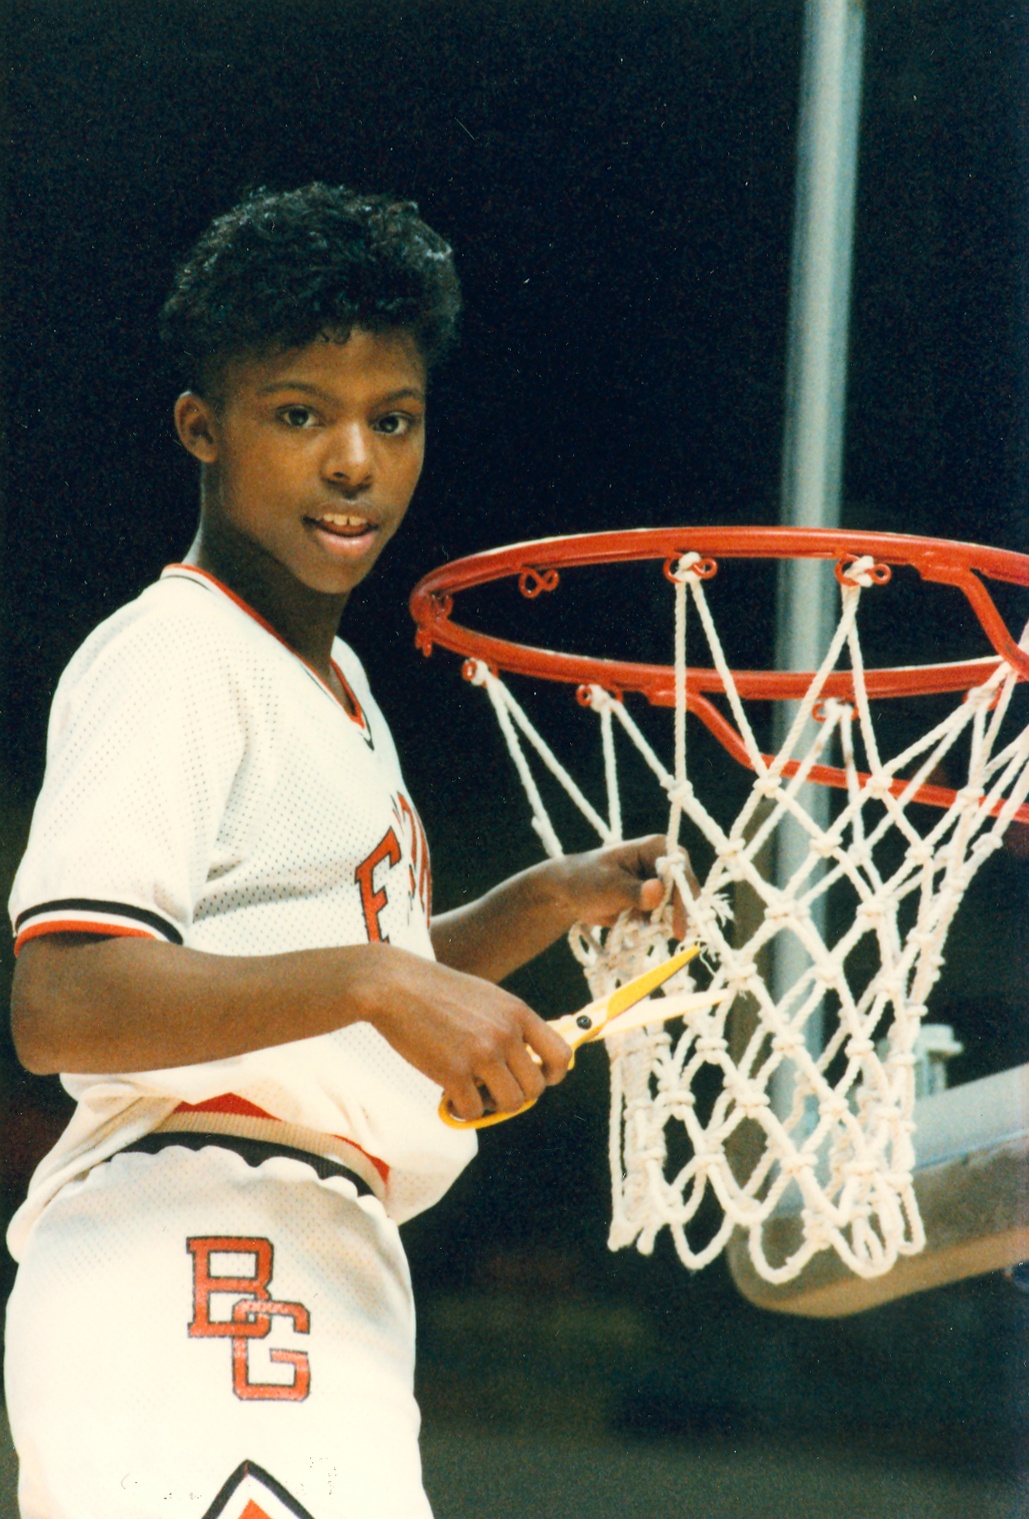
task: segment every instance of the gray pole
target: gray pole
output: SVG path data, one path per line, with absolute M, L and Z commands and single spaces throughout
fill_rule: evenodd
M 788 336 L 781 520 L 787 526 L 823 527 L 839 524 L 849 307 L 865 10 L 860 0 L 806 0 L 801 78 L 794 230 Z M 833 588 L 820 561 L 796 561 L 781 565 L 778 594 L 776 661 L 780 669 L 815 670 L 822 659 L 831 634 L 836 608 Z M 808 968 L 807 955 L 790 936 L 778 939 L 772 982 L 777 998 Z M 800 829 L 780 826 L 776 874 L 780 884 L 789 879 L 807 852 Z M 823 788 L 810 787 L 804 803 L 819 824 L 828 821 L 829 797 Z M 808 1045 L 821 1048 L 820 1020 L 811 1020 Z M 795 708 L 781 712 L 780 738 L 784 736 Z

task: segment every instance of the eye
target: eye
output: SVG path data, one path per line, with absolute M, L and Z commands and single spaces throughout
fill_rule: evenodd
M 279 416 L 289 428 L 300 429 L 307 428 L 314 425 L 317 419 L 315 414 L 311 408 L 300 404 L 294 404 L 280 410 Z
M 406 435 L 419 425 L 421 418 L 408 413 L 400 412 L 393 412 L 384 415 L 376 420 L 373 425 L 376 431 L 387 436 L 393 437 Z

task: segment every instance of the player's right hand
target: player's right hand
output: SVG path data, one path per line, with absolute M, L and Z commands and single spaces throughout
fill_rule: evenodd
M 369 1019 L 400 1055 L 440 1086 L 453 1114 L 465 1120 L 476 1119 L 491 1111 L 511 1111 L 539 1098 L 546 1087 L 562 1080 L 572 1058 L 569 1046 L 519 998 L 487 981 L 392 947 L 382 946 L 391 963 Z

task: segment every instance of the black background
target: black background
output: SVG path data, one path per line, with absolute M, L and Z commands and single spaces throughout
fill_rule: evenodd
M 467 304 L 462 349 L 432 395 L 429 461 L 408 525 L 344 622 L 390 720 L 434 849 L 437 903 L 444 908 L 536 856 L 523 802 L 486 713 L 446 655 L 426 664 L 413 648 L 405 597 L 417 577 L 448 557 L 537 534 L 682 522 L 771 523 L 777 521 L 802 6 L 764 3 L 443 3 L 155 3 L 14 5 L 8 8 L 6 231 L 4 241 L 4 871 L 12 874 L 41 772 L 47 707 L 59 672 L 87 631 L 185 551 L 195 522 L 195 478 L 174 442 L 154 322 L 175 262 L 208 221 L 251 185 L 286 187 L 317 178 L 410 195 L 456 248 Z M 868 9 L 843 507 L 848 526 L 949 535 L 1022 549 L 1029 523 L 1029 85 L 1029 18 L 1021 4 L 873 1 Z M 656 1329 L 652 1349 L 624 1361 L 606 1417 L 622 1430 L 736 1432 L 762 1426 L 882 1439 L 891 1426 L 932 1459 L 1008 1467 L 1024 1406 L 1025 1304 L 1007 1283 L 986 1278 L 830 1326 L 760 1315 L 736 1297 L 721 1266 L 689 1279 L 662 1245 L 653 1261 L 605 1253 L 605 1079 L 598 1056 L 536 1112 L 485 1137 L 482 1157 L 439 1209 L 407 1231 L 426 1319 L 424 1403 L 433 1418 L 434 1366 L 455 1354 L 433 1309 L 462 1293 L 489 1303 L 570 1295 L 612 1309 L 631 1302 Z M 1012 851 L 998 863 L 955 943 L 955 973 L 936 1009 L 967 1041 L 966 1076 L 1026 1058 L 1025 863 Z M 4 1187 L 10 1205 L 65 1109 L 53 1085 L 21 1076 L 7 1051 Z M 543 1011 L 565 1010 L 581 992 L 560 955 L 517 983 Z M 600 596 L 578 633 L 602 653 L 610 617 Z M 986 976 L 967 956 L 982 936 L 1000 947 Z M 521 1347 L 526 1388 L 541 1363 Z

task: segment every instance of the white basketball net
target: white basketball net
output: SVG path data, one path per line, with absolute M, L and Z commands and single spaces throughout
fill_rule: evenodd
M 1004 662 L 922 738 L 888 760 L 879 756 L 855 622 L 861 598 L 878 580 L 871 557 L 847 566 L 836 633 L 777 755 L 763 759 L 712 620 L 698 554 L 685 554 L 671 573 L 675 597 L 674 769 L 669 772 L 622 702 L 595 685 L 588 693 L 599 722 L 607 791 L 606 817 L 588 800 L 500 678 L 479 661 L 465 673 L 488 693 L 531 806 L 534 826 L 550 856 L 563 853 L 529 759 L 532 751 L 606 844 L 622 839 L 615 738 L 622 733 L 653 773 L 670 806 L 662 877 L 689 902 L 689 941 L 703 945 L 709 991 L 724 998 L 674 1025 L 658 1024 L 612 1041 L 611 1162 L 614 1213 L 608 1244 L 649 1252 L 666 1226 L 686 1267 L 702 1268 L 720 1253 L 735 1227 L 746 1232 L 754 1268 L 771 1283 L 793 1279 L 816 1253 L 831 1248 L 859 1276 L 876 1276 L 925 1243 L 912 1185 L 915 1043 L 952 918 L 975 870 L 1000 844 L 1004 830 L 1029 791 L 1029 729 L 1012 739 L 1001 731 L 1018 678 Z M 687 608 L 692 602 L 755 773 L 751 795 L 727 833 L 690 785 L 686 761 Z M 602 996 L 672 951 L 668 907 L 644 924 L 623 921 L 605 934 L 574 929 L 570 939 L 594 996 Z M 907 804 L 958 743 L 968 758 L 967 781 L 946 811 Z M 848 778 L 834 817 L 823 826 L 812 816 L 810 770 L 834 750 Z M 776 885 L 758 865 L 787 818 L 806 846 L 789 880 Z M 714 850 L 714 861 L 695 899 L 686 884 L 680 835 L 685 818 Z M 746 883 L 762 909 L 758 926 L 745 943 L 733 943 L 728 902 L 736 883 Z M 768 1259 L 764 1225 L 783 1211 L 800 1218 L 800 1244 L 788 1258 Z M 761 950 L 787 942 L 796 977 L 776 995 L 757 969 Z M 823 687 L 847 653 L 855 695 L 854 703 L 822 697 Z M 842 931 L 828 930 L 827 893 L 849 891 L 849 911 Z M 713 1193 L 720 1221 L 697 1240 L 701 1204 Z M 814 1033 L 827 1002 L 833 1011 L 821 1047 Z M 908 782 L 899 796 L 889 790 L 900 776 Z M 867 972 L 870 944 L 877 968 Z

